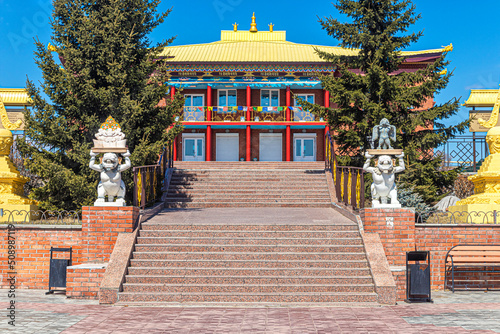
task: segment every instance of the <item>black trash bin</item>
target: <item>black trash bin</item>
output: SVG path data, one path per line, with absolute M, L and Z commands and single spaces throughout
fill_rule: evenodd
M 55 292 L 57 288 L 65 290 L 66 288 L 66 271 L 67 267 L 72 265 L 72 247 L 66 248 L 51 247 L 50 254 L 49 280 L 49 291 L 45 294 L 51 294 Z M 56 252 L 60 252 L 67 253 L 66 258 L 53 258 L 53 254 Z
M 413 302 L 432 302 L 431 296 L 430 253 L 429 251 L 412 251 L 406 253 L 406 302 L 412 303 Z

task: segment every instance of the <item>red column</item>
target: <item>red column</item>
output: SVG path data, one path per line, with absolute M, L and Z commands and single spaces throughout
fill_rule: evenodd
M 291 93 L 289 85 L 286 90 L 286 104 L 287 108 L 286 113 L 286 121 L 289 122 L 290 122 L 291 117 L 290 108 L 289 108 L 291 105 Z
M 251 121 L 251 113 L 250 109 L 251 105 L 251 90 L 250 86 L 247 86 L 246 91 L 246 100 L 247 110 L 246 119 L 247 121 Z
M 246 161 L 251 161 L 251 130 L 250 125 L 247 125 L 246 130 Z M 250 86 L 247 86 L 246 91 L 246 97 L 247 111 L 246 118 L 247 122 L 252 120 L 251 119 L 251 110 L 250 112 L 251 104 L 251 90 Z
M 176 161 L 177 161 L 177 137 L 175 137 L 173 143 L 173 160 Z
M 213 106 L 212 105 L 212 88 L 209 86 L 207 86 L 207 101 L 206 106 L 209 107 Z M 207 108 L 207 121 L 210 122 L 212 117 L 212 112 Z
M 330 95 L 328 90 L 324 90 L 324 106 L 325 108 L 329 108 L 330 106 Z M 330 130 L 328 124 L 325 127 L 325 137 Z
M 291 132 L 290 125 L 286 125 L 286 162 L 291 161 Z M 290 87 L 287 87 L 286 92 L 286 121 L 290 123 L 291 117 L 290 107 L 291 105 L 291 96 Z
M 177 161 L 177 137 L 175 137 L 173 141 L 173 160 L 176 161 Z M 170 90 L 171 99 L 173 102 L 175 95 L 176 91 L 175 87 L 172 86 Z
M 211 157 L 212 135 L 211 126 L 207 124 L 206 141 L 206 161 L 211 161 Z M 207 86 L 207 107 L 211 107 L 212 107 L 212 90 L 211 86 Z M 211 121 L 212 111 L 208 108 L 207 109 L 207 121 L 209 122 Z

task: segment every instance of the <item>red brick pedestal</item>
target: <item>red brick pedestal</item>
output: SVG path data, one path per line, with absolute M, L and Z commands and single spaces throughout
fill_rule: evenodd
M 408 208 L 394 209 L 386 209 L 366 208 L 361 210 L 360 214 L 364 224 L 364 229 L 365 233 L 377 233 L 380 237 L 390 267 L 397 287 L 397 301 L 405 300 L 406 286 L 405 280 L 406 274 L 406 252 L 415 250 L 415 232 L 414 211 Z
M 82 250 L 84 260 L 81 262 L 108 262 L 112 252 L 119 233 L 131 233 L 138 218 L 139 214 L 139 209 L 135 207 L 82 207 L 82 231 L 83 235 Z
M 104 276 L 107 264 L 82 264 L 78 265 L 67 267 L 67 279 L 66 296 L 70 298 L 91 299 L 98 299 L 98 293 L 100 284 Z

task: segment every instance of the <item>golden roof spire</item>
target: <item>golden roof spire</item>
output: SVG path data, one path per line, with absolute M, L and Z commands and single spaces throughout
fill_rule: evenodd
M 233 25 L 233 31 L 236 32 L 237 32 L 238 24 L 235 22 Z
M 256 32 L 258 31 L 257 28 L 255 13 L 253 13 L 251 27 L 250 32 Z
M 269 24 L 270 30 L 270 32 L 274 32 L 273 31 L 274 24 L 270 23 L 272 24 Z

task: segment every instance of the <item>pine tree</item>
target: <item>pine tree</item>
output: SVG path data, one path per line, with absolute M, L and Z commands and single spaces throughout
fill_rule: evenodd
M 157 54 L 173 40 L 166 40 L 153 46 L 147 35 L 165 20 L 170 12 L 158 13 L 159 0 L 55 0 L 52 21 L 51 49 L 56 51 L 62 64 L 60 66 L 45 44 L 36 39 L 35 61 L 44 75 L 40 89 L 28 78 L 27 89 L 33 101 L 33 109 L 25 112 L 26 136 L 19 144 L 27 168 L 43 180 L 43 186 L 32 189 L 30 196 L 39 201 L 41 209 L 78 210 L 83 205 L 91 205 L 96 198 L 96 191 L 99 175 L 88 168 L 89 154 L 95 134 L 107 117 L 112 116 L 120 125 L 126 136 L 133 166 L 155 164 L 162 149 L 178 130 L 166 131 L 173 122 L 173 115 L 182 107 L 182 98 L 178 94 L 172 103 L 168 98 L 162 107 L 158 104 L 167 93 L 164 63 Z M 129 202 L 132 189 L 132 170 L 123 174 L 126 183 Z M 43 97 L 42 92 L 48 96 L 48 101 Z
M 408 187 L 421 194 L 428 203 L 438 200 L 445 190 L 453 184 L 456 172 L 439 171 L 441 158 L 432 155 L 434 149 L 458 133 L 463 133 L 469 123 L 467 121 L 450 127 L 442 122 L 458 112 L 460 102 L 456 99 L 425 109 L 425 102 L 446 87 L 452 74 L 443 72 L 449 62 L 445 60 L 447 51 L 425 68 L 412 73 L 398 71 L 405 58 L 399 53 L 415 42 L 422 36 L 422 32 L 408 33 L 408 29 L 421 17 L 415 13 L 416 8 L 410 0 L 339 0 L 334 6 L 341 13 L 351 19 L 350 23 L 343 23 L 332 17 L 320 19 L 320 23 L 330 36 L 338 40 L 342 48 L 359 49 L 358 56 L 338 56 L 316 50 L 321 58 L 334 64 L 338 67 L 339 76 L 322 76 L 321 81 L 324 88 L 328 90 L 335 108 L 327 109 L 317 105 L 307 106 L 315 113 L 328 120 L 330 127 L 335 130 L 333 137 L 338 146 L 338 154 L 345 157 L 343 162 L 358 166 L 362 164 L 364 149 L 370 147 L 368 137 L 371 136 L 372 128 L 386 117 L 398 130 L 396 147 L 403 148 L 406 156 L 407 170 L 401 177 L 401 181 Z M 417 172 L 423 170 L 427 172 L 423 175 Z

